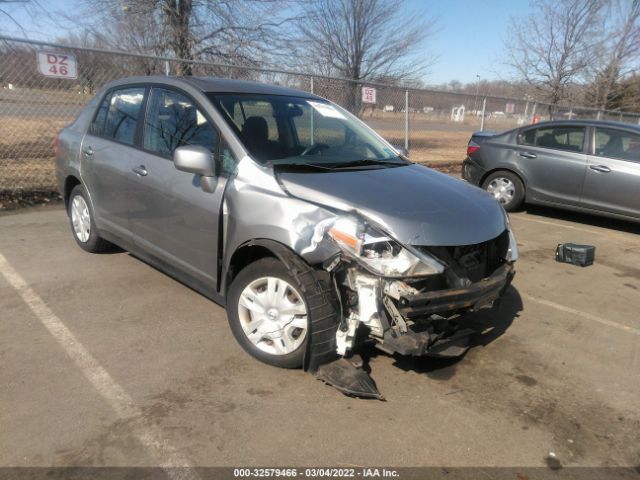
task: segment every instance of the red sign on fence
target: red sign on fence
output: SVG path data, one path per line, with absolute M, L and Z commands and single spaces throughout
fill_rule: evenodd
M 75 56 L 73 54 L 49 51 L 37 51 L 38 68 L 40 73 L 48 77 L 72 79 L 77 79 L 77 65 Z

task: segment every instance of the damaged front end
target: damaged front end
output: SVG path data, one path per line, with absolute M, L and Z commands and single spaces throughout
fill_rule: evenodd
M 459 321 L 463 314 L 493 305 L 507 289 L 515 273 L 514 263 L 518 255 L 516 242 L 505 213 L 506 228 L 499 236 L 478 244 L 458 246 L 424 246 L 402 245 L 378 228 L 354 216 L 346 216 L 317 226 L 316 238 L 329 237 L 340 247 L 340 253 L 325 262 L 324 269 L 331 274 L 339 296 L 341 315 L 336 334 L 336 352 L 343 358 L 318 368 L 318 377 L 348 394 L 357 396 L 381 398 L 374 384 L 361 369 L 361 362 L 357 354 L 354 361 L 348 360 L 361 341 L 372 341 L 377 348 L 387 353 L 411 356 L 458 357 L 466 352 L 476 331 L 462 326 Z

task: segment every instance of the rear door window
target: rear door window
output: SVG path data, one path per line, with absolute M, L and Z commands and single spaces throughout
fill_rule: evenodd
M 603 128 L 597 127 L 595 133 L 595 155 L 598 156 L 640 162 L 640 135 L 616 129 Z
M 202 113 L 187 96 L 175 91 L 153 88 L 144 131 L 144 148 L 166 157 L 171 157 L 175 149 L 181 146 L 190 145 L 202 146 L 215 153 L 218 142 L 218 135 L 217 131 Z
M 144 99 L 145 87 L 133 87 L 114 91 L 109 100 L 109 105 L 106 116 L 106 121 L 102 135 L 125 144 L 133 145 L 135 142 L 135 137 Z
M 104 132 L 104 128 L 108 110 L 111 95 L 107 94 L 101 103 L 97 111 L 93 121 L 90 126 L 89 132 L 94 135 L 102 136 Z
M 520 144 L 574 152 L 582 152 L 585 136 L 585 132 L 586 128 L 581 126 L 557 126 L 555 127 L 542 127 L 525 131 L 520 136 Z

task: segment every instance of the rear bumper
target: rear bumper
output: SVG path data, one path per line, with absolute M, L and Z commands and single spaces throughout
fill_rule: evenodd
M 490 304 L 501 296 L 510 284 L 515 274 L 513 264 L 505 264 L 500 267 L 490 276 L 472 284 L 468 288 L 460 289 L 451 289 L 432 291 L 417 294 L 400 296 L 398 304 L 398 310 L 406 319 L 415 319 L 428 316 L 432 314 L 436 314 L 462 310 L 477 309 Z
M 462 168 L 462 178 L 473 185 L 480 186 L 481 180 L 485 173 L 485 171 L 474 162 L 468 158 L 463 161 Z

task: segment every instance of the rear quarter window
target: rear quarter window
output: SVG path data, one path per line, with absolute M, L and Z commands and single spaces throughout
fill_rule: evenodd
M 535 143 L 536 129 L 532 129 L 524 132 L 520 134 L 519 139 L 519 143 L 525 145 L 531 145 L 531 146 L 535 145 Z
M 92 122 L 89 129 L 89 133 L 100 136 L 104 134 L 104 126 L 106 118 L 109 105 L 110 94 L 107 94 L 104 98 L 100 104 Z

